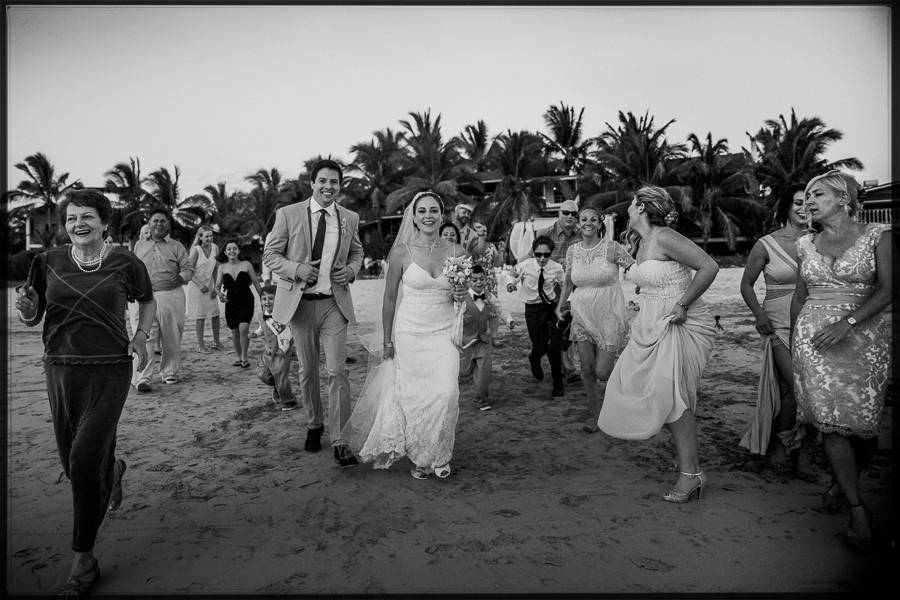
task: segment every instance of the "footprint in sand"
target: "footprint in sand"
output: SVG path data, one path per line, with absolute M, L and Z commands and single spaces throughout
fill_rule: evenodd
M 675 567 L 656 559 L 648 557 L 636 556 L 638 557 L 629 557 L 631 562 L 635 565 L 643 569 L 653 571 L 668 572 L 674 569 Z

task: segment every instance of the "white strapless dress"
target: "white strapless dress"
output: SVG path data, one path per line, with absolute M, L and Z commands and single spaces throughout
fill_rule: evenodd
M 451 341 L 450 334 L 455 312 L 450 296 L 451 286 L 443 274 L 435 278 L 414 262 L 404 272 L 401 282 L 402 295 L 394 321 L 395 358 L 380 363 L 371 369 L 349 420 L 341 434 L 361 462 L 371 462 L 376 469 L 386 469 L 405 455 L 414 465 L 430 469 L 449 463 L 452 457 L 458 413 L 458 385 L 459 353 Z

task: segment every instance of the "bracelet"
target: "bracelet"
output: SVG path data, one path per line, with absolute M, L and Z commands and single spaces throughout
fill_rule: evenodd
M 138 332 L 140 332 L 144 333 L 145 337 L 145 339 L 149 339 L 149 335 L 147 331 L 142 329 L 143 328 L 138 327 L 135 331 L 135 335 L 137 335 Z
M 680 301 L 677 301 L 676 304 L 681 307 L 685 309 L 687 312 L 688 308 L 688 305 Z
M 383 346 L 389 347 L 393 347 L 394 344 L 391 342 L 385 342 L 384 341 Z

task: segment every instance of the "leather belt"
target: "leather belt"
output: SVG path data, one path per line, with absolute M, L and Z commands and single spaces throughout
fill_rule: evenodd
M 310 294 L 303 294 L 301 299 L 308 300 L 319 300 L 330 299 L 334 297 L 332 295 L 317 293 L 312 293 Z

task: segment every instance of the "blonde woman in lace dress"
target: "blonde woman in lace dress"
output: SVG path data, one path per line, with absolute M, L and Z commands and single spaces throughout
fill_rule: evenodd
M 638 190 L 628 210 L 629 222 L 628 239 L 638 263 L 629 270 L 629 276 L 640 288 L 640 310 L 632 323 L 630 340 L 615 365 L 607 385 L 598 422 L 599 428 L 611 436 L 626 439 L 649 439 L 666 426 L 670 430 L 677 454 L 677 462 L 680 472 L 674 487 L 662 497 L 668 502 L 685 503 L 696 494 L 699 499 L 707 479 L 700 467 L 695 418 L 698 384 L 712 348 L 714 333 L 711 315 L 701 296 L 713 282 L 718 271 L 715 261 L 689 240 L 669 227 L 679 216 L 669 195 L 663 188 L 647 186 Z
M 220 310 L 218 294 L 215 285 L 217 271 L 219 248 L 213 241 L 213 230 L 205 225 L 198 228 L 189 253 L 189 260 L 194 267 L 193 276 L 187 287 L 186 316 L 196 320 L 195 327 L 198 352 L 205 353 L 210 352 L 204 341 L 205 319 L 210 319 L 213 339 L 211 349 L 222 350 L 223 347 L 220 342 Z
M 891 301 L 891 238 L 889 225 L 858 223 L 854 217 L 857 205 L 843 176 L 836 170 L 811 179 L 806 188 L 806 211 L 810 219 L 821 226 L 821 232 L 804 235 L 797 243 L 800 276 L 791 309 L 793 328 L 792 353 L 795 376 L 795 390 L 801 420 L 812 424 L 822 432 L 825 453 L 835 481 L 823 497 L 823 504 L 836 510 L 845 502 L 849 508 L 850 524 L 844 539 L 853 550 L 868 551 L 872 545 L 871 517 L 859 494 L 859 476 L 876 450 L 879 421 L 884 402 L 890 355 L 890 333 L 883 311 Z
M 558 319 L 562 320 L 567 309 L 571 311 L 572 317 L 570 339 L 577 344 L 581 374 L 592 415 L 582 429 L 590 434 L 598 431 L 597 422 L 600 412 L 601 397 L 598 393 L 599 383 L 607 381 L 615 363 L 616 354 L 621 351 L 627 341 L 628 327 L 624 297 L 619 279 L 619 269 L 631 267 L 635 261 L 623 246 L 612 240 L 603 239 L 604 227 L 599 211 L 590 206 L 579 211 L 579 225 L 582 241 L 569 246 L 566 255 L 566 270 L 559 303 L 556 310 Z

